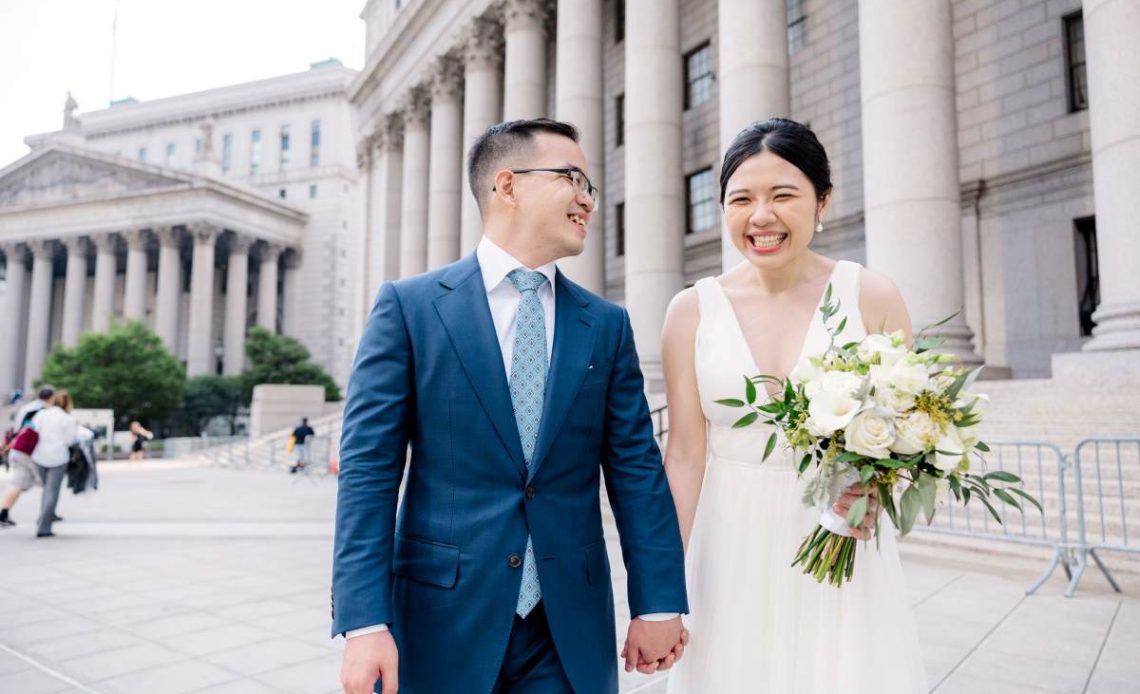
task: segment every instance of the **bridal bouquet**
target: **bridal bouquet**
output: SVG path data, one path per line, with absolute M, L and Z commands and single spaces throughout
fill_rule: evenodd
M 969 391 L 978 372 L 962 369 L 955 356 L 931 351 L 940 341 L 919 334 L 912 349 L 906 347 L 902 333 L 872 334 L 857 342 L 838 343 L 847 319 L 832 328 L 829 324 L 839 310 L 828 287 L 820 309 L 831 340 L 826 352 L 811 357 L 782 381 L 769 375 L 746 376 L 744 399 L 718 399 L 719 405 L 750 410 L 733 424 L 738 429 L 760 421 L 776 427 L 765 446 L 763 461 L 773 453 L 780 433 L 799 456 L 798 471 L 802 477 L 811 467 L 815 474 L 805 486 L 804 505 L 825 507 L 819 525 L 803 540 L 792 565 L 802 565 L 804 573 L 837 586 L 852 579 L 857 543 L 845 530 L 860 526 L 875 496 L 902 536 L 910 532 L 920 511 L 929 525 L 940 501 L 951 495 L 964 506 L 976 498 L 1001 523 L 993 498 L 1022 511 L 1025 502 L 1043 511 L 1039 502 L 1020 488 L 1021 479 L 1006 471 L 983 472 L 980 453 L 990 450 L 975 434 L 986 396 Z M 831 511 L 831 505 L 846 488 L 857 483 L 864 492 L 843 520 Z M 757 386 L 776 384 L 781 394 L 758 404 Z

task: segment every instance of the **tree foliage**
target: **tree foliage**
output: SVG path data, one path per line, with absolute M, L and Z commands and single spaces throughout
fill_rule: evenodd
M 84 333 L 74 348 L 57 348 L 49 355 L 36 386 L 45 383 L 70 391 L 76 407 L 113 409 L 117 428 L 126 428 L 130 421 L 154 422 L 163 420 L 181 406 L 186 377 L 183 366 L 167 351 L 159 338 L 141 323 L 128 322 L 103 333 Z
M 253 386 L 260 384 L 319 385 L 325 387 L 325 401 L 336 401 L 341 399 L 341 394 L 337 385 L 330 375 L 310 360 L 310 353 L 300 342 L 291 337 L 275 334 L 261 327 L 253 327 L 248 332 L 245 349 L 250 365 L 241 375 L 244 388 L 243 396 L 246 402 L 250 402 Z
M 226 418 L 229 424 L 231 435 L 236 434 L 236 419 L 246 402 L 244 384 L 239 376 L 204 375 L 190 378 L 186 381 L 184 391 L 184 415 L 196 431 L 204 430 L 211 419 L 221 416 Z

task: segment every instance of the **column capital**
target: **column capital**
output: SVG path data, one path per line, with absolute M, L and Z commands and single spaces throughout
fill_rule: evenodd
M 479 17 L 474 19 L 464 34 L 461 49 L 466 71 L 488 70 L 501 68 L 504 59 L 502 25 L 488 17 Z
M 261 263 L 273 263 L 277 262 L 282 253 L 285 249 L 281 245 L 263 241 L 259 245 L 259 255 Z
M 50 239 L 38 239 L 25 242 L 34 258 L 39 259 L 46 258 L 50 260 L 54 257 L 56 246 L 55 240 Z
M 65 247 L 69 255 L 86 255 L 90 248 L 90 242 L 86 237 L 78 236 L 60 238 L 60 243 Z
M 242 234 L 234 233 L 228 237 L 228 247 L 231 254 L 237 253 L 240 254 L 248 254 L 251 248 L 258 240 L 254 237 Z
M 116 235 L 110 233 L 101 233 L 90 237 L 92 242 L 98 254 L 112 253 L 116 252 L 118 244 Z
M 0 243 L 0 249 L 6 257 L 9 263 L 26 261 L 29 256 L 29 250 L 26 244 L 22 242 L 10 242 Z
M 219 226 L 205 222 L 195 222 L 187 225 L 187 230 L 194 240 L 194 243 L 203 245 L 212 244 L 216 241 L 222 231 Z
M 120 233 L 126 244 L 129 251 L 145 250 L 148 241 L 148 237 L 143 229 L 134 229 L 126 231 Z
M 372 161 L 372 151 L 378 138 L 377 134 L 371 134 L 357 141 L 355 149 L 357 168 L 364 171 L 370 169 Z
M 402 148 L 403 138 L 403 119 L 399 113 L 390 113 L 384 115 L 381 120 L 381 124 L 377 128 L 376 137 L 374 141 L 375 148 L 380 151 L 395 151 Z
M 433 105 L 437 104 L 442 101 L 456 101 L 462 93 L 463 87 L 463 67 L 461 62 L 451 55 L 443 55 L 433 63 L 433 73 L 430 85 L 430 92 Z
M 539 30 L 546 31 L 547 22 L 551 15 L 550 6 L 546 0 L 502 0 L 499 9 L 504 21 L 504 27 L 507 32 L 523 29 Z
M 282 254 L 282 258 L 284 266 L 287 270 L 296 270 L 301 266 L 303 254 L 301 250 L 296 248 L 286 248 Z
M 430 111 L 427 90 L 418 86 L 413 88 L 401 99 L 399 109 L 402 119 L 405 133 L 410 130 L 423 130 L 427 128 Z
M 161 247 L 170 248 L 175 248 L 179 247 L 181 238 L 180 234 L 171 226 L 167 225 L 152 227 L 152 233 L 158 240 Z

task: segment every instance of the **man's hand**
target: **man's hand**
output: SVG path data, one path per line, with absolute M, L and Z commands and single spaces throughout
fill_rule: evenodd
M 372 694 L 377 678 L 382 679 L 382 694 L 398 694 L 398 652 L 394 639 L 389 631 L 381 631 L 357 636 L 346 641 L 341 673 L 341 683 L 345 694 Z
M 680 616 L 673 619 L 664 621 L 647 621 L 636 617 L 631 621 L 621 656 L 625 661 L 625 670 L 630 672 L 636 669 L 643 674 L 652 674 L 660 670 L 667 670 L 682 657 L 685 646 L 688 642 L 688 632 L 683 627 Z
M 851 507 L 862 496 L 869 494 L 868 509 L 861 524 L 857 527 L 850 529 L 852 536 L 860 540 L 869 540 L 873 537 L 876 520 L 880 511 L 877 487 L 866 488 L 858 484 L 853 484 L 847 488 L 832 507 L 833 512 L 846 519 Z

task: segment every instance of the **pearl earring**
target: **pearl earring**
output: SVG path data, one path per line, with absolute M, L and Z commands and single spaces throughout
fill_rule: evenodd
M 818 222 L 815 228 L 815 233 L 819 233 L 823 231 L 823 226 L 821 221 L 819 222 Z

